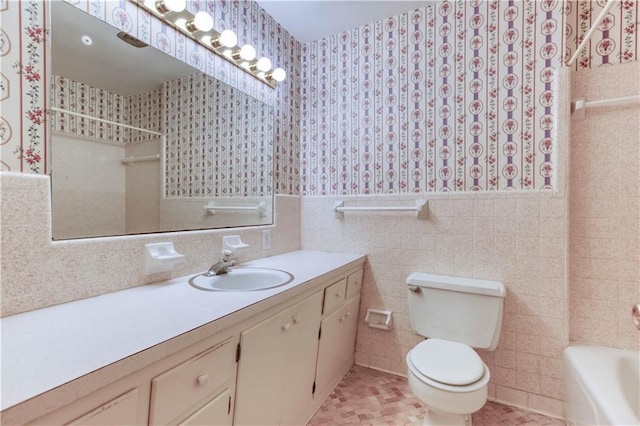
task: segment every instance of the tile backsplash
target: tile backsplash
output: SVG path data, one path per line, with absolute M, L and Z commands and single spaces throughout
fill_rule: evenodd
M 50 181 L 48 176 L 2 172 L 0 176 L 1 198 L 0 225 L 2 229 L 1 285 L 1 315 L 5 316 L 115 291 L 205 270 L 220 256 L 223 235 L 238 234 L 252 247 L 240 255 L 240 262 L 300 249 L 300 200 L 298 196 L 277 195 L 275 225 L 267 226 L 117 237 L 92 238 L 62 241 L 51 241 Z M 150 275 L 143 275 L 144 244 L 172 241 L 177 251 L 185 255 L 186 259 L 173 273 Z M 272 248 L 262 251 L 262 229 L 272 228 Z

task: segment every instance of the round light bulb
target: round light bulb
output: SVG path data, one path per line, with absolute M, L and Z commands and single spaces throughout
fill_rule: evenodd
M 159 12 L 163 13 L 174 12 L 182 12 L 186 7 L 186 0 L 158 0 L 156 3 L 156 8 Z
M 256 51 L 254 47 L 248 44 L 244 44 L 240 50 L 239 54 L 240 58 L 241 58 L 247 61 L 252 61 L 256 56 Z
M 235 33 L 231 30 L 223 30 L 219 37 L 218 41 L 222 46 L 230 48 L 235 47 L 237 43 L 237 37 Z
M 200 11 L 195 14 L 193 21 L 194 25 L 197 30 L 205 32 L 209 31 L 213 28 L 214 22 L 212 17 L 208 12 Z
M 264 72 L 268 72 L 271 68 L 272 65 L 270 60 L 269 59 L 265 57 L 261 57 L 257 62 L 256 64 L 256 68 L 260 71 Z
M 286 73 L 284 69 L 280 68 L 276 68 L 271 74 L 272 79 L 278 82 L 282 82 L 286 77 Z
M 187 27 L 188 23 L 186 19 L 182 18 L 180 18 L 175 20 L 175 25 L 183 29 L 187 29 Z

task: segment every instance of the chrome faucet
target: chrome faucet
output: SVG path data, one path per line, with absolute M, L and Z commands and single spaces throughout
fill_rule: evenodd
M 209 268 L 209 269 L 204 275 L 209 277 L 223 274 L 227 273 L 230 267 L 234 265 L 234 261 L 232 258 L 232 252 L 229 250 L 223 250 L 221 258 Z

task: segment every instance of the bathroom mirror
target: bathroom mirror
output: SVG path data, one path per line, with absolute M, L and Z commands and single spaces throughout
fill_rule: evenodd
M 50 2 L 51 71 L 50 130 L 49 144 L 52 191 L 52 235 L 54 240 L 65 239 L 271 224 L 273 220 L 273 150 L 274 116 L 273 108 L 239 90 L 219 81 L 151 46 L 135 47 L 137 41 L 119 29 L 63 1 Z

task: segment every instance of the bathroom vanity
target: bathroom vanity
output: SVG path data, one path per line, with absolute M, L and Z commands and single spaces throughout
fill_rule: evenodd
M 3 318 L 3 424 L 305 424 L 352 365 L 364 259 L 362 255 L 300 251 L 245 263 L 252 266 L 285 270 L 294 275 L 293 281 L 281 287 L 259 291 L 227 292 L 202 291 L 189 285 L 186 277 Z

